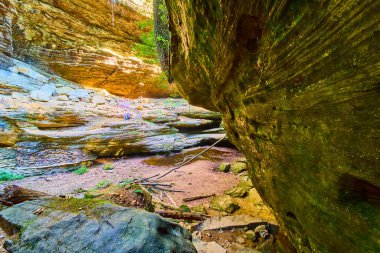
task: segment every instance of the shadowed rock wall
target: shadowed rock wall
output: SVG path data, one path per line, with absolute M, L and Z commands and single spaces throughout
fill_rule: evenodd
M 324 1 L 262 1 L 248 0 L 218 1 L 166 0 L 170 17 L 172 58 L 171 73 L 181 92 L 191 103 L 221 111 L 230 140 L 244 152 L 250 162 L 250 174 L 255 186 L 268 205 L 274 210 L 278 219 L 286 228 L 291 240 L 300 252 L 380 252 L 380 185 L 379 140 L 380 112 L 379 108 L 380 58 L 380 2 L 375 0 L 361 1 L 328 0 Z

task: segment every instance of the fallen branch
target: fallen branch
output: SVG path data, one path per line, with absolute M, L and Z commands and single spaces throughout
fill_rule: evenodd
M 156 180 L 160 179 L 166 176 L 172 172 L 179 169 L 180 168 L 194 160 L 210 149 L 215 146 L 220 142 L 224 140 L 226 138 L 226 134 L 225 136 L 214 143 L 206 149 L 201 152 L 195 156 L 188 160 L 182 163 L 176 167 L 170 170 L 162 175 L 158 177 L 157 178 Z
M 207 195 L 203 195 L 197 196 L 192 197 L 184 198 L 183 199 L 184 202 L 188 202 L 201 199 L 207 198 L 215 196 L 215 194 L 211 194 Z
M 154 212 L 156 213 L 163 217 L 168 218 L 186 220 L 192 220 L 201 221 L 205 220 L 208 216 L 200 214 L 193 213 L 187 212 L 172 211 L 166 210 L 158 210 Z
M 161 176 L 159 175 L 161 174 L 158 174 L 148 177 L 136 180 L 134 180 L 130 183 L 137 183 L 141 182 L 146 181 L 155 177 Z

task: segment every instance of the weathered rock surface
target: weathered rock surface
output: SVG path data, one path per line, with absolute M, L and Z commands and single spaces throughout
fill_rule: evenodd
M 285 226 L 293 243 L 300 252 L 380 252 L 380 214 L 379 133 L 380 33 L 379 14 L 380 2 L 375 0 L 364 1 L 356 0 L 347 2 L 339 0 L 317 1 L 258 1 L 254 0 L 220 1 L 185 1 L 167 0 L 170 18 L 172 53 L 171 73 L 183 95 L 192 103 L 222 112 L 224 125 L 230 138 L 246 155 L 251 176 L 258 191 L 265 201 L 275 212 L 279 222 Z
M 84 0 L 67 0 L 63 1 L 49 0 L 26 0 L 21 2 L 16 0 L 2 0 L 0 4 L 0 53 L 31 63 L 52 71 L 64 78 L 86 86 L 103 88 L 115 94 L 132 98 L 143 97 L 167 97 L 175 91 L 175 87 L 160 79 L 161 71 L 150 54 L 140 53 L 139 48 L 144 46 L 148 52 L 155 50 L 155 45 L 147 45 L 144 39 L 154 27 L 146 25 L 148 18 L 143 15 L 151 16 L 152 8 L 152 1 L 114 1 L 102 0 L 98 1 Z
M 220 120 L 182 118 L 181 114 L 191 112 L 207 115 L 207 110 L 191 106 L 183 99 L 123 99 L 110 94 L 106 90 L 96 89 L 88 89 L 46 73 L 14 59 L 4 56 L 0 57 L 11 66 L 5 69 L 0 69 L 0 87 L 3 91 L 0 95 L 0 168 L 11 170 L 27 175 L 47 173 L 54 169 L 96 159 L 98 157 L 122 156 L 131 154 L 156 153 L 179 151 L 188 147 L 209 144 L 224 136 L 223 129 L 212 129 L 220 124 Z M 9 68 L 22 70 L 22 72 L 11 72 Z M 40 96 L 34 98 L 30 95 L 37 92 Z M 178 126 L 168 124 L 178 122 Z M 47 94 L 43 99 L 40 93 Z M 186 129 L 179 127 L 186 124 Z M 216 113 L 209 112 L 210 116 Z
M 267 224 L 270 221 L 266 221 L 261 218 L 253 217 L 249 215 L 245 215 L 225 216 L 215 216 L 208 219 L 202 223 L 199 227 L 201 231 L 214 230 L 223 230 L 241 228 L 248 227 L 246 228 L 254 229 L 259 226 Z
M 195 248 L 196 248 L 198 253 L 226 253 L 227 251 L 222 246 L 215 242 L 205 242 L 198 240 L 197 239 L 194 243 Z
M 220 211 L 225 212 L 230 214 L 234 212 L 239 209 L 239 206 L 235 203 L 234 202 L 231 196 L 227 195 L 220 195 L 222 196 L 218 196 L 211 198 L 210 207 L 211 208 Z
M 44 252 L 48 253 L 63 252 L 97 252 L 101 253 L 108 252 L 122 253 L 129 252 L 181 252 L 186 253 L 197 252 L 191 242 L 191 234 L 186 230 L 175 223 L 170 222 L 154 214 L 139 210 L 83 199 L 53 199 L 48 200 L 38 200 L 25 202 L 6 209 L 0 212 L 0 225 L 8 235 L 20 234 L 19 240 L 5 243 L 5 247 L 15 253 L 39 253 Z M 44 211 L 39 215 L 33 214 L 42 207 Z

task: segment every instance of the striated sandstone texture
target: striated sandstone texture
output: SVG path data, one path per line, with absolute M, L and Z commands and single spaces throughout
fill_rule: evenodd
M 286 227 L 289 237 L 299 252 L 380 252 L 380 151 L 379 142 L 380 110 L 379 106 L 380 60 L 380 2 L 374 0 L 278 1 L 239 0 L 229 1 L 212 0 L 208 1 L 166 0 L 169 13 L 171 32 L 171 73 L 181 92 L 191 103 L 222 112 L 225 127 L 232 142 L 244 152 L 249 162 L 250 174 L 256 188 L 268 205 L 274 210 L 279 221 Z
M 68 167 L 102 157 L 125 156 L 134 154 L 161 153 L 180 151 L 185 148 L 212 143 L 225 136 L 224 131 L 220 126 L 221 121 L 220 114 L 189 105 L 184 99 L 175 99 L 171 98 L 163 99 L 126 99 L 110 94 L 105 89 L 86 88 L 45 72 L 17 60 L 0 56 L 0 169 L 7 170 L 27 176 L 65 170 Z
M 40 66 L 68 80 L 90 87 L 103 88 L 114 94 L 131 98 L 144 97 L 166 97 L 175 92 L 174 85 L 167 84 L 157 64 L 153 32 L 153 22 L 151 17 L 152 1 L 114 1 L 102 0 L 98 1 L 84 0 L 27 0 L 23 1 L 11 0 L 1 0 L 0 5 L 0 53 L 13 57 L 31 64 Z

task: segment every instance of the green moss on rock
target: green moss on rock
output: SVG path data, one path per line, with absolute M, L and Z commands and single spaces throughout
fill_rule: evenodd
M 230 214 L 234 212 L 239 209 L 239 207 L 237 204 L 236 205 L 231 197 L 232 196 L 224 195 L 220 195 L 222 196 L 218 196 L 211 198 L 210 205 L 211 208 L 220 211 L 225 212 Z
M 379 86 L 379 61 L 380 57 L 378 11 L 380 4 L 377 0 L 364 1 L 356 0 L 350 2 L 337 0 L 317 1 L 221 1 L 215 0 L 199 2 L 167 0 L 171 30 L 172 65 L 171 72 L 183 96 L 193 104 L 220 111 L 229 139 L 247 156 L 249 173 L 257 190 L 265 201 L 274 211 L 279 222 L 285 227 L 292 242 L 300 252 L 380 252 L 380 217 L 379 200 L 380 185 L 378 141 L 380 120 L 378 116 Z

